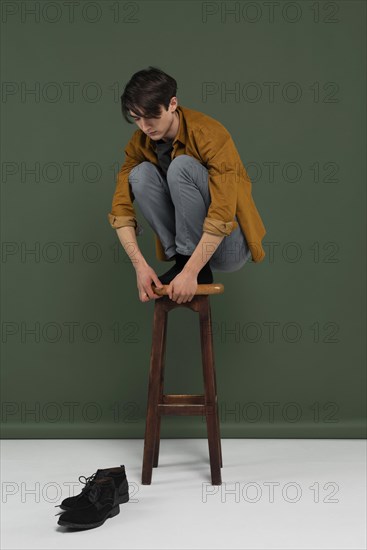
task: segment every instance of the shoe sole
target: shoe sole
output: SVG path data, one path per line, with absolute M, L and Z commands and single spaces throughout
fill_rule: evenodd
M 125 494 L 119 496 L 116 501 L 116 504 L 121 504 L 125 503 L 129 501 L 129 493 L 125 493 Z M 67 506 L 60 504 L 62 505 L 59 505 L 60 508 L 66 511 L 71 511 L 75 509 L 75 507 L 71 507 Z
M 82 529 L 89 529 L 98 527 L 104 524 L 105 521 L 109 518 L 110 518 L 114 517 L 120 513 L 120 510 L 118 505 L 111 509 L 111 510 L 106 516 L 104 519 L 98 522 L 86 524 L 80 524 L 63 521 L 61 518 L 58 520 L 58 524 L 62 526 L 73 528 Z

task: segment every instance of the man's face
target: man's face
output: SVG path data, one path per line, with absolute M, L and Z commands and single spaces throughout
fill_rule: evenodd
M 168 110 L 165 109 L 163 105 L 160 106 L 161 112 L 159 117 L 154 118 L 150 118 L 140 117 L 130 110 L 129 112 L 131 117 L 132 117 L 139 128 L 153 140 L 163 139 L 169 132 L 175 119 L 177 118 L 178 114 L 176 111 L 176 104 L 170 104 Z

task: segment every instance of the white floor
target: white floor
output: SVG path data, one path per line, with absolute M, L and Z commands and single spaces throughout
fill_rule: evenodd
M 210 482 L 207 439 L 162 439 L 159 466 L 153 470 L 152 485 L 141 485 L 143 441 L 134 439 L 124 440 L 56 440 L 1 440 L 1 540 L 1 549 L 172 549 L 318 549 L 366 549 L 366 444 L 365 440 L 275 439 L 222 439 L 223 465 L 221 486 L 213 486 Z M 129 484 L 130 502 L 120 505 L 120 514 L 107 520 L 101 527 L 83 531 L 73 531 L 56 525 L 60 509 L 55 507 L 63 498 L 80 492 L 82 485 L 78 480 L 79 475 L 89 476 L 99 468 L 113 467 L 125 464 Z

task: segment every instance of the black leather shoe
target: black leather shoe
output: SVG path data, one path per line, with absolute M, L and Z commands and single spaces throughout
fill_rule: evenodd
M 95 480 L 94 484 L 89 486 L 84 495 L 88 500 L 90 504 L 80 508 L 75 508 L 69 511 L 63 512 L 60 516 L 58 520 L 59 525 L 75 529 L 89 529 L 101 526 L 108 518 L 116 516 L 120 513 L 119 505 L 115 503 L 115 484 L 112 478 L 107 477 Z
M 120 467 L 109 468 L 105 469 L 99 469 L 93 474 L 87 478 L 84 476 L 79 476 L 79 481 L 86 484 L 79 495 L 68 497 L 59 505 L 61 509 L 69 511 L 75 508 L 80 508 L 91 505 L 88 496 L 89 490 L 95 484 L 97 480 L 105 477 L 109 477 L 113 480 L 115 488 L 115 494 L 114 503 L 115 505 L 125 503 L 129 501 L 128 482 L 126 477 L 125 466 L 121 465 Z M 80 478 L 85 478 L 85 482 Z

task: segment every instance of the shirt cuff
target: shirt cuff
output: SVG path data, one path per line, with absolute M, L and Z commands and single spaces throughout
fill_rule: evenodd
M 117 229 L 121 227 L 128 226 L 134 227 L 135 229 L 136 236 L 143 234 L 144 230 L 142 226 L 137 222 L 136 218 L 129 216 L 116 216 L 108 212 L 108 219 L 110 224 L 112 228 Z
M 203 231 L 216 235 L 222 236 L 222 235 L 226 236 L 230 235 L 232 231 L 238 227 L 238 222 L 235 220 L 228 222 L 224 222 L 221 220 L 205 217 L 203 225 Z

